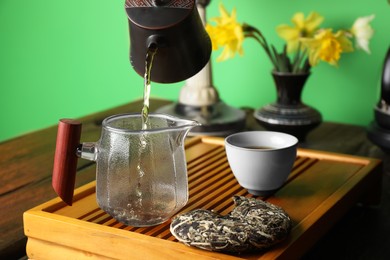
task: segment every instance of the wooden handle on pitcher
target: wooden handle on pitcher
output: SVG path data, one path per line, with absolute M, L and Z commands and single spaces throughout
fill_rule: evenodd
M 72 205 L 77 167 L 77 162 L 78 158 L 76 154 L 77 148 L 80 142 L 81 130 L 81 124 L 77 121 L 69 119 L 61 119 L 59 122 L 57 136 L 52 179 L 52 186 L 60 198 L 69 205 Z

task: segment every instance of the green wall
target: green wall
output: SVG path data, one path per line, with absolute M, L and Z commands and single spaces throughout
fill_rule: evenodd
M 143 79 L 132 70 L 128 60 L 129 46 L 127 20 L 124 9 L 124 0 L 69 0 L 65 1 L 45 0 L 24 1 L 8 0 L 0 0 L 0 117 L 0 141 L 55 124 L 62 117 L 74 118 L 122 104 L 143 97 Z M 343 0 L 224 0 L 223 2 L 229 10 L 236 5 L 239 21 L 249 23 L 260 28 L 269 40 L 280 48 L 284 42 L 275 34 L 275 27 L 282 23 L 288 23 L 294 12 L 302 11 L 306 14 L 314 9 L 325 17 L 324 26 L 336 28 L 349 28 L 357 17 L 375 14 L 376 16 L 372 24 L 376 32 L 370 45 L 373 54 L 368 55 L 361 51 L 343 56 L 338 68 L 323 64 L 315 67 L 303 93 L 303 101 L 317 108 L 323 115 L 325 120 L 363 125 L 367 125 L 373 118 L 372 109 L 379 96 L 379 84 L 384 56 L 390 44 L 390 6 L 386 0 L 367 1 Z M 260 46 L 250 39 L 244 42 L 245 55 L 220 63 L 214 62 L 218 53 L 214 53 L 212 58 L 214 82 L 223 100 L 227 103 L 236 107 L 245 106 L 257 108 L 275 100 L 275 89 L 270 75 L 271 65 Z M 152 84 L 152 96 L 176 100 L 183 82 L 169 85 Z M 213 0 L 207 11 L 209 17 L 218 15 L 218 0 Z

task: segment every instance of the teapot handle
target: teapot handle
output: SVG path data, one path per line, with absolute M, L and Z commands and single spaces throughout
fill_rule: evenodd
M 52 178 L 52 185 L 55 191 L 62 200 L 68 205 L 72 205 L 76 174 L 78 156 L 77 158 L 76 152 L 80 141 L 81 131 L 81 123 L 71 119 L 61 119 L 59 122 L 57 136 L 55 153 L 54 158 L 54 164 Z

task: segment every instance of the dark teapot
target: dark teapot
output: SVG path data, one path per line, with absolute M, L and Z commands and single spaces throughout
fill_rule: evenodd
M 148 49 L 157 49 L 151 72 L 151 81 L 163 83 L 169 83 L 178 82 L 189 78 L 201 70 L 207 63 L 210 57 L 211 51 L 211 41 L 203 25 L 196 6 L 195 0 L 126 0 L 125 7 L 128 16 L 130 39 L 130 61 L 135 71 L 143 77 L 145 73 L 145 60 Z

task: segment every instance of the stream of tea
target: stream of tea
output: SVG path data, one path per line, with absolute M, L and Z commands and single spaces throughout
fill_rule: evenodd
M 151 75 L 151 69 L 153 64 L 153 60 L 155 55 L 157 52 L 157 47 L 152 46 L 148 48 L 146 56 L 145 68 L 144 81 L 144 94 L 143 98 L 142 119 L 142 130 L 144 130 L 148 128 L 149 118 L 149 104 L 151 85 L 150 77 Z
M 150 78 L 152 65 L 153 65 L 153 61 L 154 57 L 157 52 L 157 47 L 149 47 L 147 51 L 145 65 L 144 84 L 144 88 L 143 105 L 141 113 L 141 126 L 142 130 L 146 130 L 150 128 L 149 117 L 149 103 L 151 87 L 151 82 Z M 148 144 L 148 140 L 146 134 L 142 133 L 140 136 L 140 140 L 139 159 L 137 166 L 138 177 L 136 189 L 137 202 L 137 206 L 141 208 L 143 207 L 142 200 L 142 189 L 141 185 L 142 179 L 145 174 L 142 163 L 143 153 L 146 153 Z

